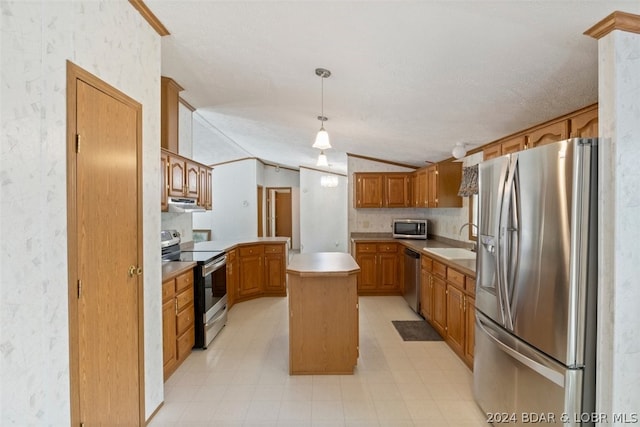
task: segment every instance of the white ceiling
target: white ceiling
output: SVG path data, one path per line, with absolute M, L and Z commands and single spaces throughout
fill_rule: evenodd
M 419 166 L 450 157 L 452 147 L 459 142 L 480 145 L 525 128 L 597 102 L 597 41 L 582 33 L 614 10 L 640 14 L 640 1 L 214 1 L 145 0 L 147 5 L 172 34 L 162 39 L 162 74 L 173 78 L 185 89 L 181 94 L 213 128 L 253 156 L 274 163 L 294 167 L 314 164 L 319 151 L 310 148 L 319 127 L 321 80 L 313 71 L 320 66 L 333 72 L 324 83 L 324 111 L 333 148 L 327 151 L 332 170 L 346 172 L 346 152 Z

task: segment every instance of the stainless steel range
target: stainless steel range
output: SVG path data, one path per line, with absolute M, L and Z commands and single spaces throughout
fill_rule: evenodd
M 214 338 L 226 324 L 227 314 L 226 273 L 226 255 L 224 251 L 210 249 L 205 246 L 196 243 L 193 248 L 180 250 L 180 234 L 175 230 L 163 230 L 161 234 L 162 257 L 163 261 L 193 261 L 197 264 L 194 270 L 194 295 L 195 341 L 194 348 L 206 349 Z

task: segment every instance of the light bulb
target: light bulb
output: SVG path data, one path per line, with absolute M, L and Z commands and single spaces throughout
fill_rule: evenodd
M 315 148 L 320 149 L 322 150 L 331 148 L 329 137 L 329 136 L 326 130 L 322 127 L 321 128 L 317 134 L 315 141 L 312 147 Z
M 327 167 L 329 166 L 327 156 L 325 155 L 323 151 L 322 151 L 319 156 L 317 161 L 316 166 L 322 166 Z

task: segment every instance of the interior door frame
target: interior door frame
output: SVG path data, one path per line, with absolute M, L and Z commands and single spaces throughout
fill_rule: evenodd
M 76 210 L 77 206 L 76 191 L 77 181 L 75 165 L 76 151 L 77 96 L 76 81 L 81 80 L 117 100 L 129 106 L 137 111 L 136 127 L 137 151 L 137 196 L 138 258 L 138 266 L 143 266 L 143 248 L 142 169 L 142 105 L 119 90 L 71 62 L 67 61 L 66 111 L 67 115 L 66 155 L 67 165 L 67 210 L 68 298 L 70 403 L 71 425 L 80 425 L 80 393 L 79 363 L 78 306 L 77 264 L 78 250 L 77 243 L 78 235 Z M 139 399 L 139 426 L 145 425 L 144 341 L 144 275 L 140 275 L 138 282 L 138 350 Z

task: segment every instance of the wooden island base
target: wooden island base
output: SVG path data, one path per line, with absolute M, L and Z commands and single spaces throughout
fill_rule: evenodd
M 357 362 L 359 348 L 357 274 L 360 268 L 350 254 L 324 252 L 294 255 L 287 269 L 289 308 L 289 360 L 290 374 L 352 374 Z

